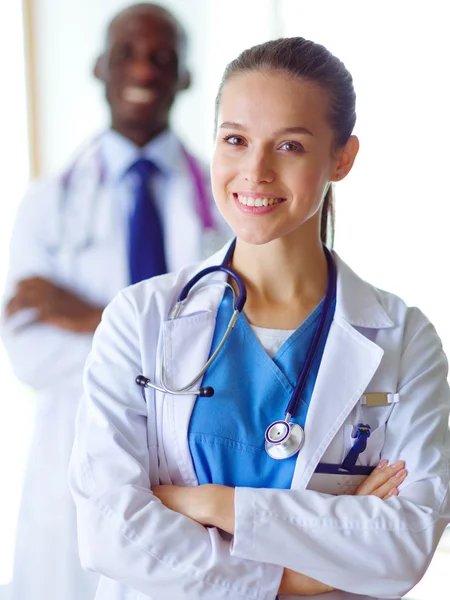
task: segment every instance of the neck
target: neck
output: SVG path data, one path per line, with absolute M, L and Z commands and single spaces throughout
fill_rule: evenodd
M 232 266 L 243 279 L 247 288 L 247 298 L 245 313 L 250 323 L 264 327 L 283 329 L 293 329 L 298 327 L 319 303 L 326 293 L 328 278 L 327 262 L 319 236 L 296 231 L 293 235 L 284 237 L 263 245 L 250 245 L 238 239 L 232 262 Z
M 137 146 L 141 148 L 147 144 L 168 128 L 168 122 L 160 123 L 153 126 L 141 127 L 143 126 L 127 125 L 118 123 L 113 121 L 110 128 L 118 133 L 132 142 Z

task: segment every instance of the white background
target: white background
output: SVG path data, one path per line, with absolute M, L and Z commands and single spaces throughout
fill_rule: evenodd
M 446 1 L 383 0 L 373 1 L 298 0 L 173 0 L 161 3 L 174 10 L 186 26 L 191 37 L 190 56 L 194 86 L 178 100 L 173 117 L 173 125 L 195 152 L 208 159 L 211 147 L 214 96 L 224 67 L 240 50 L 271 37 L 283 35 L 301 35 L 324 44 L 344 61 L 353 74 L 357 96 L 358 123 L 355 131 L 361 140 L 361 151 L 351 175 L 337 186 L 337 224 L 336 249 L 362 277 L 420 307 L 434 322 L 448 351 L 450 347 L 450 324 L 447 307 L 448 228 L 450 195 L 448 186 L 450 125 L 449 54 Z M 64 166 L 80 144 L 108 123 L 101 87 L 90 74 L 95 57 L 101 49 L 105 25 L 112 15 L 130 2 L 115 0 L 35 0 L 40 158 L 43 175 L 52 173 Z M 20 3 L 8 1 L 2 9 L 2 20 L 8 23 L 0 38 L 0 62 L 5 87 L 0 97 L 0 113 L 3 117 L 0 156 L 2 191 L 0 207 L 0 283 L 4 280 L 7 258 L 6 246 L 16 206 L 25 188 L 28 173 L 25 100 Z M 4 354 L 0 353 L 1 392 L 0 401 L 0 477 L 3 485 L 0 503 L 0 584 L 10 577 L 14 529 L 22 470 L 32 422 L 33 407 L 29 392 L 14 382 Z M 409 597 L 419 600 L 437 600 L 448 595 L 449 577 L 444 565 L 450 565 L 449 554 L 438 554 L 427 577 Z

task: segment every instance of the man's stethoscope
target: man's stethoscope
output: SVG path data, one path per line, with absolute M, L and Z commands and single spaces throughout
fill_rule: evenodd
M 88 166 L 87 184 L 89 184 L 89 205 L 90 211 L 83 228 L 80 239 L 70 244 L 70 251 L 75 255 L 91 247 L 95 242 L 95 230 L 97 223 L 96 215 L 99 204 L 98 199 L 106 183 L 106 165 L 101 152 L 100 143 L 101 135 L 95 138 L 79 155 L 61 177 L 60 182 L 60 195 L 58 205 L 59 221 L 58 225 L 59 235 L 59 244 L 55 249 L 55 253 L 69 243 L 68 226 L 67 222 L 70 216 L 66 215 L 70 192 L 79 166 L 83 163 Z M 213 232 L 216 228 L 209 199 L 209 193 L 203 177 L 200 165 L 182 144 L 181 149 L 185 159 L 191 180 L 195 190 L 195 197 L 197 212 L 200 217 L 204 232 Z
M 298 453 L 303 445 L 305 438 L 304 430 L 299 424 L 291 422 L 291 418 L 295 415 L 312 365 L 324 333 L 325 325 L 334 308 L 334 300 L 336 296 L 336 267 L 330 251 L 324 246 L 328 267 L 328 284 L 320 319 L 306 357 L 305 363 L 298 377 L 295 388 L 286 409 L 284 418 L 270 424 L 265 431 L 265 451 L 273 458 L 278 460 L 288 458 Z M 235 240 L 231 245 L 221 265 L 208 267 L 195 275 L 182 289 L 169 319 L 173 320 L 178 317 L 192 289 L 204 277 L 218 271 L 227 274 L 235 283 L 238 290 L 237 296 L 231 286 L 227 284 L 233 291 L 233 305 L 234 309 L 227 328 L 218 346 L 200 372 L 185 386 L 176 390 L 169 388 L 165 378 L 165 352 L 164 347 L 161 364 L 160 386 L 156 385 L 143 375 L 139 375 L 135 380 L 138 385 L 146 388 L 150 387 L 164 393 L 176 395 L 189 395 L 194 394 L 205 397 L 212 397 L 215 390 L 209 386 L 192 389 L 196 382 L 200 380 L 217 357 L 236 323 L 238 317 L 244 307 L 246 299 L 246 287 L 241 277 L 228 267 L 233 254 L 235 245 Z

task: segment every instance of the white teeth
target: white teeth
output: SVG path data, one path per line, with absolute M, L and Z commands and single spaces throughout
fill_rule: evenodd
M 137 87 L 133 87 L 129 86 L 129 87 L 124 88 L 122 96 L 124 100 L 134 103 L 146 104 L 150 103 L 154 99 L 156 95 L 154 91 L 148 89 Z
M 265 207 L 281 202 L 283 200 L 280 198 L 269 198 L 265 197 L 257 198 L 256 199 L 250 196 L 242 195 L 237 193 L 237 198 L 240 203 L 246 206 Z

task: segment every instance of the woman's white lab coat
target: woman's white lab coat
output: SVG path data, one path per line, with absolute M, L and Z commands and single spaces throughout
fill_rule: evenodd
M 33 311 L 22 311 L 9 319 L 2 319 L 2 339 L 18 378 L 37 391 L 36 419 L 19 518 L 11 600 L 87 600 L 94 597 L 98 579 L 96 575 L 87 573 L 80 567 L 76 535 L 75 508 L 67 484 L 67 469 L 73 442 L 76 410 L 82 391 L 82 376 L 84 364 L 91 347 L 92 335 L 73 333 L 41 323 L 33 323 Z M 16 282 L 29 277 L 41 276 L 74 292 L 96 305 L 105 306 L 128 281 L 126 225 L 115 207 L 115 189 L 108 182 L 98 187 L 97 166 L 93 156 L 78 162 L 68 194 L 62 194 L 61 178 L 42 181 L 33 186 L 20 207 L 12 239 L 10 267 L 5 300 L 12 296 Z M 177 175 L 171 178 L 171 189 L 167 196 L 167 237 L 168 267 L 175 270 L 202 257 L 202 223 L 195 209 L 195 188 L 183 158 L 178 158 Z
M 450 515 L 448 457 L 448 423 L 450 399 L 447 381 L 447 361 L 434 328 L 419 310 L 407 307 L 398 297 L 378 290 L 361 280 L 336 256 L 338 272 L 337 306 L 307 417 L 305 444 L 298 456 L 291 490 L 237 488 L 235 504 L 236 514 L 234 538 L 231 542 L 213 528 L 206 528 L 164 507 L 151 493 L 150 486 L 162 483 L 190 486 L 198 484 L 186 439 L 195 396 L 174 396 L 138 387 L 134 379 L 141 373 L 158 382 L 163 337 L 165 341 L 167 380 L 172 387 L 183 387 L 207 361 L 222 293 L 221 286 L 209 286 L 194 294 L 180 319 L 167 322 L 167 316 L 181 288 L 199 268 L 186 268 L 178 274 L 160 277 L 123 290 L 106 310 L 85 369 L 85 391 L 78 413 L 76 439 L 71 461 L 70 482 L 77 507 L 81 564 L 102 574 L 97 600 L 180 599 L 191 600 L 274 600 L 284 566 L 305 574 L 341 590 L 327 594 L 327 600 L 400 597 L 422 577 Z M 382 458 L 406 461 L 408 476 L 399 496 L 383 501 L 376 497 L 336 496 L 315 491 L 313 475 L 318 462 L 341 463 L 349 449 L 355 425 L 369 423 L 372 431 L 360 464 L 375 465 Z M 395 394 L 390 398 L 399 402 L 383 406 L 363 405 L 365 394 L 377 392 Z M 225 252 L 221 251 L 201 266 L 220 263 Z M 330 490 L 334 488 L 333 475 L 327 476 Z

